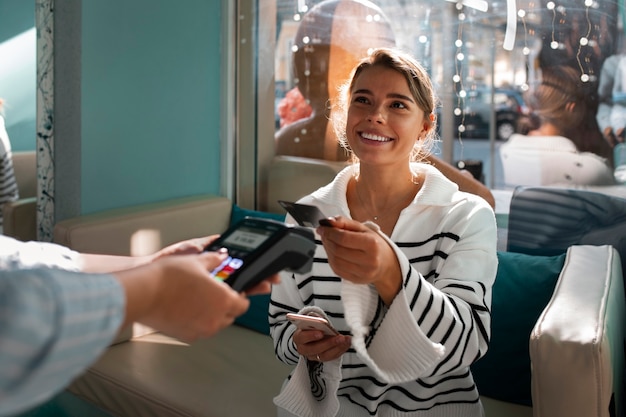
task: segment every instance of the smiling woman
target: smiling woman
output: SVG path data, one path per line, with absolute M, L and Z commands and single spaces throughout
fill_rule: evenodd
M 490 328 L 489 296 L 496 270 L 496 227 L 492 209 L 483 199 L 459 190 L 457 186 L 429 164 L 421 162 L 428 156 L 428 138 L 433 136 L 435 99 L 432 83 L 423 67 L 412 56 L 395 49 L 380 48 L 374 50 L 357 65 L 340 98 L 342 105 L 334 113 L 347 112 L 346 117 L 332 119 L 333 124 L 357 163 L 341 171 L 331 183 L 300 200 L 335 216 L 328 225 L 316 228 L 320 238 L 311 273 L 283 275 L 281 285 L 273 287 L 269 313 L 270 327 L 278 357 L 286 363 L 297 365 L 275 400 L 281 416 L 354 415 L 368 414 L 391 415 L 402 409 L 402 415 L 438 416 L 445 415 L 481 416 L 484 412 L 468 366 L 487 352 L 488 334 L 480 330 Z M 289 312 L 316 313 L 330 321 L 340 334 L 326 337 L 316 330 L 296 329 L 285 316 Z M 462 329 L 450 333 L 444 329 Z

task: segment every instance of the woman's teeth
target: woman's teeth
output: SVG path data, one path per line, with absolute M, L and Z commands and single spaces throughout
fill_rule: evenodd
M 376 135 L 368 133 L 362 133 L 361 136 L 366 139 L 375 141 L 384 142 L 390 141 L 391 139 L 387 137 Z

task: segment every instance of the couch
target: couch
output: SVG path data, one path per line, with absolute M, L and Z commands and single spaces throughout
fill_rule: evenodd
M 551 186 L 537 187 L 516 187 L 511 198 L 508 219 L 507 251 L 523 253 L 550 255 L 564 252 L 571 244 L 587 244 L 596 245 L 609 244 L 616 248 L 622 260 L 622 268 L 626 270 L 626 186 L 571 188 L 549 187 Z
M 527 352 L 529 362 L 525 365 L 528 381 L 520 383 L 532 398 L 532 406 L 525 403 L 528 399 L 510 399 L 511 393 L 494 393 L 492 397 L 482 396 L 487 416 L 547 416 L 554 417 L 578 415 L 610 417 L 610 409 L 623 413 L 623 342 L 625 322 L 624 293 L 619 256 L 611 246 L 572 246 L 560 259 L 554 280 L 548 287 L 545 305 L 540 305 L 528 329 L 521 332 L 522 343 L 517 348 Z M 73 395 L 116 416 L 196 416 L 200 417 L 241 416 L 274 416 L 275 410 L 272 401 L 291 368 L 275 359 L 271 340 L 263 329 L 240 321 L 213 338 L 188 345 L 147 328 L 126 329 L 100 359 L 67 389 Z M 54 235 L 57 242 L 81 251 L 117 254 L 140 254 L 150 252 L 180 239 L 222 232 L 226 229 L 235 210 L 241 215 L 246 213 L 223 197 L 204 195 L 105 212 L 66 220 L 56 224 Z M 500 268 L 527 271 L 532 266 L 531 255 L 519 259 L 502 258 Z M 266 320 L 262 297 L 252 301 L 258 320 Z M 478 368 L 475 372 L 498 386 L 506 385 L 500 374 L 491 377 Z M 482 362 L 489 369 L 501 369 L 498 358 L 486 358 Z M 525 297 L 518 297 L 520 311 L 526 306 Z M 499 317 L 507 323 L 508 317 Z

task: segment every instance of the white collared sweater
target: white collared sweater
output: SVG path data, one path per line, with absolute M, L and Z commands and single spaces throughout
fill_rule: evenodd
M 353 284 L 337 276 L 329 266 L 326 253 L 317 235 L 317 246 L 312 271 L 305 275 L 283 273 L 281 284 L 273 287 L 269 312 L 270 327 L 277 357 L 286 364 L 298 364 L 275 401 L 279 408 L 279 415 L 322 416 L 482 416 L 482 408 L 469 366 L 486 353 L 489 341 L 491 291 L 497 268 L 495 216 L 490 206 L 480 197 L 459 191 L 457 186 L 429 164 L 412 164 L 412 170 L 421 173 L 424 183 L 413 202 L 402 211 L 391 236 L 387 238 L 396 252 L 404 279 L 402 288 L 390 306 L 386 307 L 372 286 Z M 286 320 L 285 313 L 321 309 L 339 331 L 352 336 L 352 346 L 341 358 L 318 365 L 300 357 L 291 339 L 296 328 Z M 331 183 L 299 201 L 317 206 L 328 216 L 340 215 L 350 217 L 345 191 L 356 166 L 341 171 Z

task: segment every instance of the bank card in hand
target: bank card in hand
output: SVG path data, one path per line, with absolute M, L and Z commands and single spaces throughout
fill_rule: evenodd
M 316 228 L 320 225 L 320 222 L 324 223 L 327 218 L 318 207 L 312 205 L 290 202 L 279 200 L 278 202 L 296 221 L 300 226 Z

